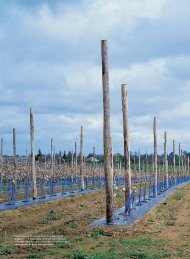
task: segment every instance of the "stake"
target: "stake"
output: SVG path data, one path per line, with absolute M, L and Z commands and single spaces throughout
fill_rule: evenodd
M 138 148 L 138 166 L 139 178 L 141 181 L 141 166 L 140 153 L 140 148 Z
M 113 191 L 113 174 L 111 162 L 112 151 L 110 150 L 112 149 L 110 131 L 110 105 L 109 84 L 109 79 L 108 58 L 108 45 L 106 40 L 102 40 L 101 43 L 102 68 L 102 74 L 103 96 L 103 109 L 104 113 L 103 120 L 103 125 L 104 131 L 103 129 L 104 150 L 104 168 L 106 183 L 106 220 L 107 224 L 109 224 L 113 223 L 114 219 L 114 212 Z
M 95 147 L 93 147 L 93 182 L 95 179 L 95 173 L 96 167 L 95 154 Z
M 127 88 L 126 84 L 122 84 L 122 103 L 123 121 L 123 131 L 124 149 L 124 170 L 125 188 L 125 211 L 126 213 L 128 209 L 131 209 L 127 207 L 127 205 L 131 196 L 131 177 L 130 158 L 130 147 L 129 138 L 128 119 L 128 105 L 127 92 Z
M 81 187 L 81 191 L 84 191 L 84 183 L 83 168 L 83 126 L 81 126 L 80 142 L 80 173 Z
M 175 156 L 175 140 L 173 140 L 173 176 L 176 177 L 176 169 Z
M 77 142 L 75 142 L 75 177 L 77 177 Z
M 165 176 L 166 185 L 166 189 L 168 189 L 168 166 L 167 151 L 167 133 L 165 130 L 164 135 L 164 162 Z
M 154 159 L 153 163 L 154 175 L 154 187 L 155 185 L 154 192 L 154 197 L 157 197 L 157 128 L 156 121 L 156 117 L 154 117 L 153 127 L 154 143 Z
M 33 199 L 36 199 L 37 197 L 37 192 L 36 179 L 35 162 L 34 144 L 34 122 L 32 109 L 30 107 L 30 131 L 31 147 L 31 167 L 33 183 Z
M 16 131 L 14 127 L 13 130 L 13 148 L 14 162 L 14 180 L 16 184 L 16 177 L 17 169 L 16 154 Z
M 53 140 L 51 137 L 51 176 L 52 180 L 54 176 L 54 161 L 53 148 Z
M 3 156 L 3 138 L 1 138 L 1 156 Z
M 179 158 L 178 171 L 179 169 L 178 174 L 180 178 L 181 175 L 181 170 L 180 166 L 181 162 L 181 151 L 180 142 L 179 144 Z

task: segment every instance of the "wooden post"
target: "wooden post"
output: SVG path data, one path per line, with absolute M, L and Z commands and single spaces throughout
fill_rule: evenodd
M 27 167 L 28 163 L 28 152 L 26 148 L 26 155 L 25 153 L 26 159 L 26 161 L 25 162 Z
M 84 191 L 84 183 L 83 168 L 83 126 L 81 126 L 80 139 L 80 173 L 81 187 L 81 191 Z
M 17 169 L 16 154 L 16 131 L 14 127 L 13 130 L 13 148 L 14 162 L 14 180 L 16 184 L 16 179 Z
M 156 117 L 154 117 L 153 128 L 154 144 L 154 159 L 153 163 L 154 175 L 154 197 L 157 197 L 157 130 Z
M 77 142 L 75 142 L 75 177 L 77 177 L 77 165 L 78 167 L 77 162 Z
M 111 164 L 112 148 L 111 142 L 110 127 L 110 104 L 109 83 L 109 79 L 108 58 L 108 45 L 106 40 L 102 40 L 101 43 L 102 68 L 102 74 L 103 96 L 103 109 L 104 113 L 103 120 L 103 129 L 104 151 L 104 168 L 106 183 L 106 220 L 107 224 L 112 224 L 114 220 L 114 209 L 113 188 L 113 173 Z
M 54 161 L 53 148 L 53 140 L 51 137 L 51 180 L 53 180 L 54 174 Z
M 166 189 L 168 189 L 168 165 L 167 150 L 167 133 L 165 130 L 164 135 L 164 162 L 165 176 L 166 185 Z
M 3 138 L 1 138 L 1 156 L 3 156 Z
M 184 167 L 183 154 L 183 150 L 181 148 L 181 176 L 183 176 L 184 172 Z
M 130 148 L 129 137 L 128 118 L 128 103 L 127 92 L 127 88 L 126 84 L 122 84 L 122 90 L 121 88 L 122 96 L 122 104 L 123 122 L 123 131 L 124 149 L 124 171 L 125 189 L 125 211 L 126 213 L 128 208 L 127 206 L 129 199 L 131 195 L 131 177 L 130 158 Z
M 139 177 L 138 175 L 140 181 L 141 178 L 141 166 L 140 153 L 140 148 L 138 148 L 138 167 Z
M 95 179 L 95 173 L 96 167 L 96 163 L 95 158 L 96 160 L 95 155 L 95 147 L 93 147 L 93 182 Z
M 136 185 L 137 178 L 136 171 L 136 153 L 135 151 L 134 160 L 134 170 L 133 174 L 134 180 L 134 185 Z
M 45 164 L 45 178 L 46 176 L 47 166 L 47 162 L 46 153 L 45 156 L 45 162 L 44 160 Z
M 73 170 L 74 160 L 73 151 L 71 153 L 71 162 L 72 172 Z
M 189 156 L 188 154 L 187 161 L 187 175 L 185 176 L 189 176 Z
M 35 161 L 34 144 L 34 122 L 32 109 L 30 107 L 30 132 L 31 148 L 31 169 L 32 173 L 33 187 L 33 199 L 36 199 L 37 197 L 37 193 L 36 178 Z
M 2 174 L 3 160 L 3 138 L 1 138 L 1 144 L 0 157 L 0 183 L 2 180 Z
M 54 167 L 53 174 L 53 178 L 55 181 L 55 175 L 56 161 L 55 150 L 55 146 L 53 146 L 53 169 Z
M 178 153 L 179 151 L 178 156 L 179 156 L 178 163 L 178 175 L 180 178 L 181 174 L 181 151 L 180 142 L 179 144 L 179 148 Z
M 175 155 L 175 140 L 173 140 L 173 176 L 175 179 L 176 175 L 176 168 Z
M 148 171 L 148 155 L 146 150 L 146 180 L 147 178 L 149 169 Z

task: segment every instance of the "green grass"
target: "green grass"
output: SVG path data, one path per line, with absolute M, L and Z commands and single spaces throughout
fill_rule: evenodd
M 102 236 L 103 236 L 108 232 L 102 229 L 101 229 L 99 230 L 94 231 L 89 234 L 89 237 L 92 237 L 97 239 L 101 237 Z
M 148 247 L 163 247 L 165 243 L 164 241 L 158 241 L 160 242 L 152 241 L 149 239 L 140 238 L 138 239 L 127 239 L 126 241 L 126 239 L 118 241 L 123 245 L 128 246 L 132 246 L 145 247 L 143 246 Z
M 12 254 L 12 250 L 13 246 L 4 246 L 0 251 L 0 255 L 8 255 Z
M 52 221 L 59 220 L 61 219 L 63 215 L 59 212 L 51 210 L 46 217 L 41 220 L 40 223 L 43 224 L 47 224 Z
M 174 193 L 173 198 L 175 200 L 180 201 L 184 199 L 184 192 L 182 191 L 178 191 Z

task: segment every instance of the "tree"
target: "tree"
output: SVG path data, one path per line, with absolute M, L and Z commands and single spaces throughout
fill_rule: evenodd
M 37 161 L 43 158 L 43 155 L 40 148 L 38 151 L 38 153 L 35 157 L 35 161 L 36 159 Z

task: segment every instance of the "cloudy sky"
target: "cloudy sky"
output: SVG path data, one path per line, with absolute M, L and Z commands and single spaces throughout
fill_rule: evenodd
M 89 153 L 94 145 L 98 153 L 102 152 L 103 147 L 102 138 L 102 97 L 101 58 L 100 43 L 101 39 L 107 39 L 109 46 L 109 56 L 111 99 L 111 120 L 113 147 L 114 152 L 122 152 L 121 84 L 125 82 L 128 86 L 129 98 L 129 118 L 131 150 L 135 151 L 140 147 L 142 152 L 152 152 L 153 148 L 152 124 L 154 115 L 157 119 L 159 140 L 159 152 L 163 151 L 163 132 L 167 129 L 170 152 L 173 137 L 177 142 L 181 141 L 183 148 L 189 151 L 190 135 L 190 37 L 189 31 L 190 21 L 190 0 L 184 0 L 78 0 L 0 0 L 0 137 L 4 137 L 4 152 L 12 154 L 12 128 L 15 127 L 17 132 L 17 152 L 22 155 L 29 146 L 29 108 L 32 107 L 35 115 L 35 143 L 36 151 L 40 146 L 43 152 L 49 152 L 50 146 L 50 138 L 53 137 L 56 150 L 73 150 L 75 141 L 79 142 L 80 125 L 84 125 L 84 139 L 85 153 Z

